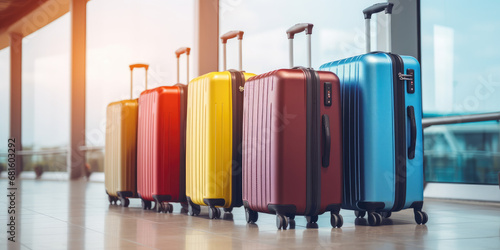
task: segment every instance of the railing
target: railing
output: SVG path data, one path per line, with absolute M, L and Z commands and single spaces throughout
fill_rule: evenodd
M 496 184 L 500 179 L 500 152 L 465 150 L 459 150 L 456 148 L 451 151 L 438 152 L 431 149 L 425 148 L 424 151 L 426 181 L 437 182 L 476 183 L 474 184 Z M 493 121 L 500 121 L 500 112 L 491 113 L 451 116 L 427 118 L 422 119 L 422 125 L 424 129 L 432 126 L 439 125 L 459 124 L 476 122 Z M 497 135 L 500 137 L 500 128 Z
M 425 118 L 422 120 L 422 124 L 423 128 L 427 128 L 434 125 L 440 125 L 455 124 L 475 122 L 488 121 L 500 121 L 500 112 L 495 112 L 493 113 L 475 114 L 469 115 L 449 116 L 441 117 Z
M 23 171 L 34 171 L 38 168 L 45 172 L 66 172 L 68 167 L 68 156 L 69 148 L 56 148 L 54 149 L 26 150 L 17 151 L 16 154 L 22 157 Z M 104 147 L 100 146 L 82 146 L 78 149 L 86 153 L 86 161 L 92 172 L 103 172 L 104 156 Z M 6 168 L 7 158 L 8 154 L 6 153 L 0 153 L 0 166 L 4 171 Z

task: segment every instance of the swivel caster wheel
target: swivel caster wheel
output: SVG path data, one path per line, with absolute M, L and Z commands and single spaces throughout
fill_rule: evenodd
M 143 199 L 141 199 L 141 206 L 143 210 L 147 210 L 148 208 L 148 204 L 150 208 L 151 205 L 151 202 L 150 201 L 147 201 Z M 149 202 L 149 205 L 148 203 Z
M 376 212 L 369 212 L 368 215 L 368 222 L 370 226 L 377 226 L 381 225 L 383 219 L 382 215 Z
M 332 212 L 330 223 L 331 221 L 331 226 L 334 228 L 341 228 L 343 225 L 343 219 L 342 215 L 338 214 L 333 214 Z
M 392 212 L 382 212 L 381 214 L 383 218 L 390 218 L 392 214 Z
M 222 209 L 225 211 L 223 212 L 230 213 L 231 213 L 233 209 L 233 207 L 229 207 L 231 208 L 226 208 Z
M 127 198 L 125 198 L 124 201 L 124 207 L 128 207 L 130 204 L 130 200 Z
M 119 199 L 121 204 L 120 205 L 124 207 L 128 207 L 130 203 L 130 200 L 127 198 L 121 198 Z
M 366 216 L 366 211 L 360 211 L 356 210 L 354 211 L 356 218 L 364 218 L 365 214 Z
M 189 205 L 186 203 L 181 203 L 182 208 L 181 209 L 180 213 L 182 214 L 186 214 L 189 213 Z
M 247 223 L 253 223 L 257 222 L 258 218 L 258 212 L 252 210 L 248 208 L 245 208 L 245 216 Z
M 169 203 L 170 204 L 167 204 L 166 212 L 171 213 L 173 213 L 173 205 Z
M 316 223 L 318 220 L 318 215 L 313 215 L 315 216 L 305 216 L 308 223 Z
M 221 212 L 219 208 L 214 207 L 210 207 L 209 210 L 209 218 L 212 219 L 220 218 Z
M 313 215 L 315 216 L 305 216 L 307 221 L 306 229 L 307 228 L 318 228 L 317 222 L 318 220 L 318 215 Z
M 163 202 L 157 202 L 156 207 L 156 212 L 159 213 L 166 211 L 165 203 L 164 205 Z
M 278 230 L 282 229 L 286 230 L 288 226 L 288 222 L 286 217 L 283 215 L 276 215 L 276 225 Z
M 188 215 L 191 216 L 198 216 L 200 214 L 201 210 L 201 209 L 198 205 L 190 204 L 189 203 L 188 210 Z
M 294 218 L 296 217 L 294 216 L 294 215 L 287 218 L 288 220 L 289 229 L 295 229 L 295 225 L 296 225 Z
M 108 195 L 108 200 L 111 206 L 113 204 L 114 198 L 112 196 Z
M 420 224 L 422 225 L 426 224 L 428 220 L 428 216 L 425 212 L 421 211 L 416 211 L 414 212 L 415 218 L 416 223 L 420 225 Z

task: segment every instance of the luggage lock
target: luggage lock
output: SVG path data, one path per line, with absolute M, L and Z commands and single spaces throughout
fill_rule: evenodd
M 331 106 L 332 104 L 332 84 L 329 82 L 325 82 L 324 85 L 324 105 L 327 106 Z
M 399 79 L 402 81 L 406 81 L 407 83 L 407 91 L 409 94 L 413 94 L 415 92 L 414 75 L 414 70 L 412 69 L 407 69 L 407 74 L 398 73 Z

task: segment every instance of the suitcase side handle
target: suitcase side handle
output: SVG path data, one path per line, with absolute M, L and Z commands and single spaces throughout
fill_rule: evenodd
M 375 14 L 385 10 L 385 14 L 387 14 L 387 24 L 386 22 L 387 30 L 386 37 L 388 53 L 392 51 L 391 37 L 392 37 L 391 31 L 392 23 L 391 17 L 392 11 L 394 4 L 392 3 L 387 2 L 375 4 L 363 10 L 365 21 L 365 29 L 366 51 L 367 53 L 371 52 L 371 45 L 370 26 L 371 18 L 372 14 Z
M 329 166 L 330 161 L 331 141 L 330 127 L 329 116 L 325 114 L 323 115 L 322 116 L 322 127 L 323 147 L 324 153 L 323 151 L 322 162 L 322 166 L 326 168 L 327 167 Z
M 131 73 L 130 91 L 130 99 L 133 99 L 133 70 L 136 68 L 145 68 L 146 73 L 145 76 L 145 88 L 147 91 L 147 78 L 149 65 L 147 64 L 131 64 L 133 65 L 129 65 L 129 66 Z
M 303 31 L 305 31 L 307 39 L 307 61 L 308 59 L 307 66 L 309 68 L 311 68 L 311 40 L 312 30 L 314 25 L 310 23 L 298 23 L 293 26 L 286 31 L 289 42 L 289 62 L 290 68 L 293 68 L 293 43 L 294 35 Z
M 179 74 L 180 70 L 179 69 L 179 60 L 181 55 L 185 53 L 187 57 L 187 83 L 189 83 L 189 57 L 191 48 L 189 47 L 182 47 L 178 49 L 175 52 L 177 60 L 177 83 L 180 83 Z
M 410 120 L 410 146 L 408 149 L 408 159 L 414 159 L 415 157 L 416 139 L 417 135 L 417 131 L 415 115 L 414 108 L 413 106 L 408 106 L 407 109 L 407 114 Z
M 244 32 L 239 30 L 233 30 L 235 31 L 230 31 L 222 35 L 220 38 L 222 42 L 223 46 L 223 71 L 226 71 L 227 67 L 226 60 L 226 48 L 227 40 L 237 37 L 239 42 L 239 71 L 242 71 L 242 41 Z

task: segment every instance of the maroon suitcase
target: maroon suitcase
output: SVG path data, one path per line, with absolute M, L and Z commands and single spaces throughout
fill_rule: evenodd
M 290 64 L 293 65 L 293 39 L 295 33 L 306 31 L 308 42 L 309 68 L 299 67 L 291 69 L 281 69 L 249 78 L 244 87 L 243 136 L 243 202 L 245 207 L 247 223 L 257 222 L 259 212 L 277 214 L 276 221 L 278 229 L 295 228 L 294 215 L 306 215 L 309 227 L 317 227 L 318 214 L 331 211 L 331 223 L 333 227 L 341 227 L 343 223 L 342 217 L 339 213 L 342 199 L 342 178 L 341 117 L 339 79 L 333 72 L 316 71 L 310 67 L 310 38 L 313 24 L 297 24 L 287 31 L 290 42 Z

